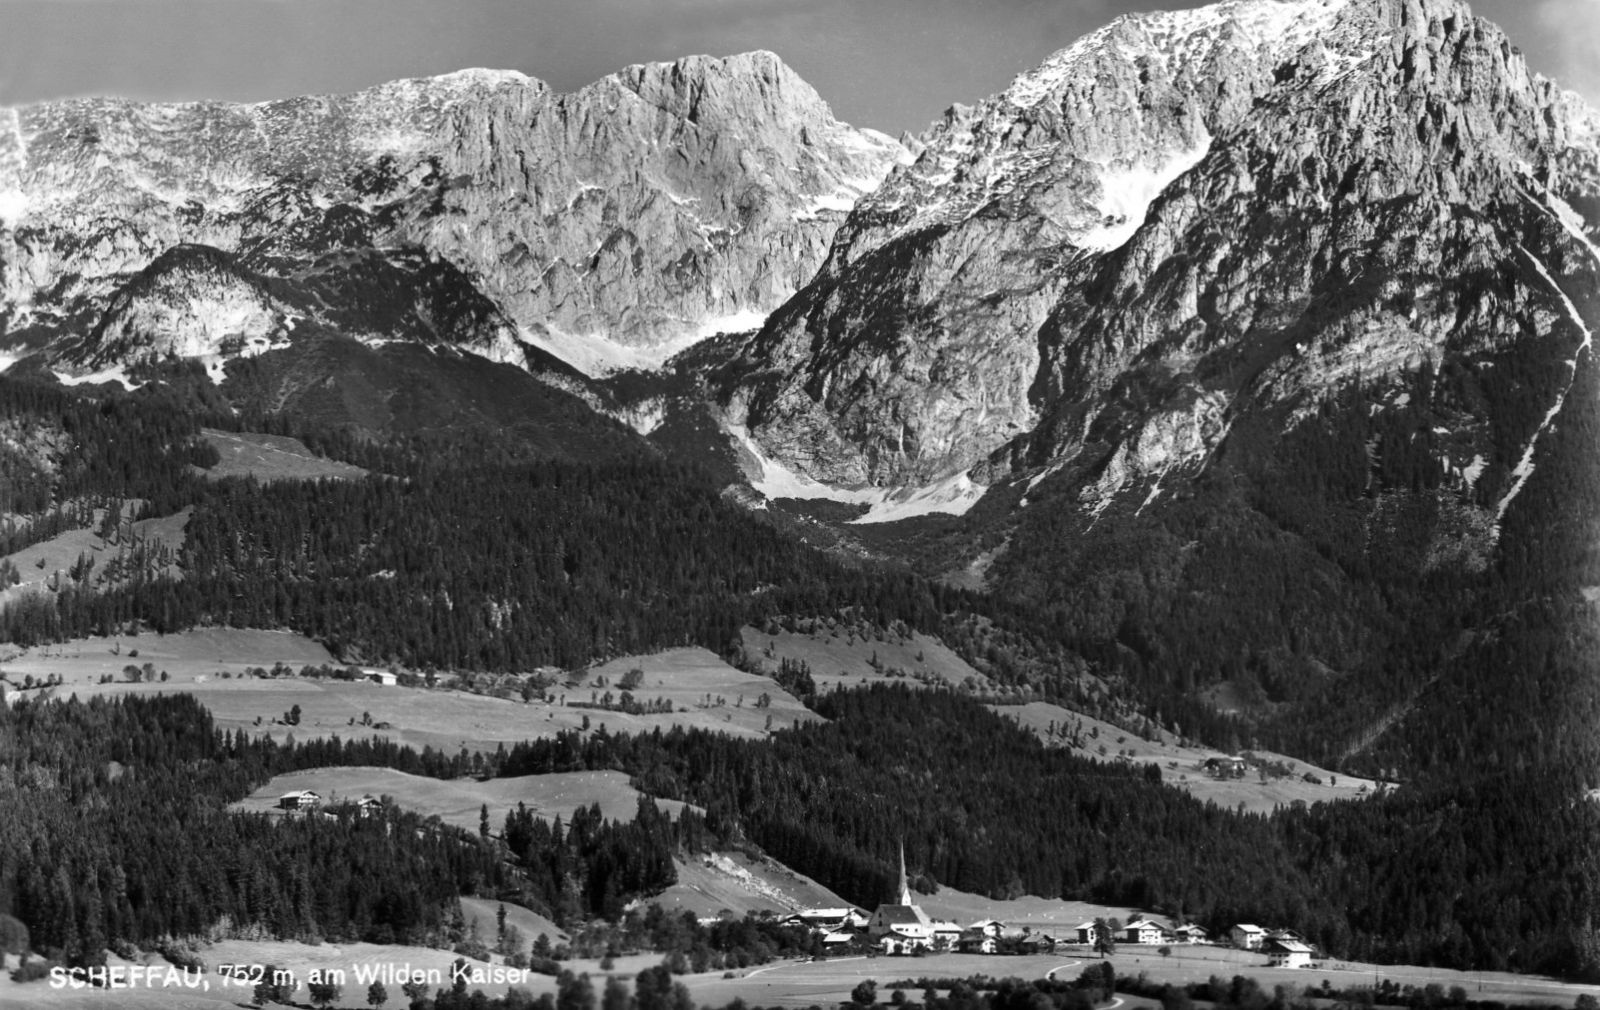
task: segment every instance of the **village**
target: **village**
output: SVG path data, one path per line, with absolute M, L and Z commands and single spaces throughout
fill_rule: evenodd
M 1054 952 L 1058 946 L 1079 945 L 1110 954 L 1120 943 L 1169 953 L 1174 945 L 1219 944 L 1266 955 L 1267 966 L 1283 968 L 1316 968 L 1315 952 L 1302 935 L 1291 929 L 1268 930 L 1253 924 L 1237 924 L 1220 937 L 1193 923 L 1168 924 L 1142 917 L 1121 924 L 1115 918 L 1086 921 L 1059 934 L 1020 926 L 1010 926 L 989 917 L 964 926 L 956 922 L 933 918 L 913 900 L 902 856 L 898 900 L 880 905 L 871 914 L 854 907 L 804 909 L 791 915 L 785 920 L 813 931 L 824 952 L 900 956 L 950 952 L 992 955 L 999 954 L 1034 955 Z

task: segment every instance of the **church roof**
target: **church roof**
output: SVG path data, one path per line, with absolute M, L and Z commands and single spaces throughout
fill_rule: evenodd
M 878 907 L 876 914 L 880 922 L 885 925 L 931 925 L 931 919 L 919 906 L 904 904 L 885 904 Z

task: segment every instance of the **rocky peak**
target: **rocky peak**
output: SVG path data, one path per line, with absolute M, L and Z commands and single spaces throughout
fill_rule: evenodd
M 520 341 L 589 369 L 659 357 L 710 332 L 751 327 L 813 275 L 844 212 L 906 153 L 890 139 L 836 122 L 818 95 L 771 53 L 634 66 L 571 94 L 556 94 L 540 81 L 511 71 L 467 70 L 434 78 L 395 81 L 349 95 L 306 97 L 249 105 L 202 102 L 162 106 L 107 98 L 0 110 L 0 312 L 9 325 L 54 328 L 76 346 L 94 329 L 94 314 L 163 250 L 194 243 L 246 257 L 266 275 L 304 275 L 308 258 L 338 250 L 392 249 L 442 259 L 491 301 L 513 330 L 495 337 L 496 355 L 516 360 Z
M 818 278 L 768 321 L 727 391 L 729 407 L 765 451 L 811 477 L 840 484 L 919 484 L 974 467 L 990 480 L 1018 467 L 1099 458 L 1126 479 L 1091 481 L 1093 500 L 1211 451 L 1228 432 L 1229 418 L 1274 375 L 1270 397 L 1318 396 L 1357 374 L 1398 370 L 1466 343 L 1490 347 L 1533 323 L 1500 317 L 1463 330 L 1458 313 L 1478 296 L 1445 292 L 1450 274 L 1520 257 L 1513 235 L 1529 212 L 1580 243 L 1594 227 L 1572 208 L 1597 206 L 1594 113 L 1530 72 L 1502 34 L 1453 0 L 1233 0 L 1195 11 L 1123 17 L 1021 75 L 1004 92 L 970 109 L 956 107 L 926 135 L 926 148 L 851 212 Z M 1524 279 L 1518 295 L 1548 305 L 1552 292 L 1536 277 Z M 1353 327 L 1321 307 L 1332 297 L 1361 322 Z M 1419 292 L 1397 317 L 1383 306 L 1403 291 Z M 1392 271 L 1391 280 L 1367 295 L 1375 271 Z

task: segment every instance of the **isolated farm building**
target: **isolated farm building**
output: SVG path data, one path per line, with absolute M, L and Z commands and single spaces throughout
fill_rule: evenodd
M 967 931 L 974 931 L 990 937 L 998 937 L 1004 931 L 1004 926 L 1000 921 L 992 919 L 985 919 L 972 923 L 967 927 Z
M 1229 938 L 1232 945 L 1239 948 L 1253 950 L 1259 949 L 1266 937 L 1266 931 L 1260 927 L 1252 924 L 1237 924 L 1229 930 Z
M 863 911 L 850 907 L 818 908 L 803 909 L 789 916 L 785 921 L 804 926 L 815 931 L 827 932 L 841 930 L 861 929 L 867 925 L 868 917 Z
M 398 682 L 397 675 L 387 670 L 369 669 L 362 670 L 367 679 L 382 686 L 396 686 Z
M 1311 947 L 1302 941 L 1291 939 L 1269 939 L 1264 942 L 1262 949 L 1268 954 L 1270 964 L 1274 967 L 1293 968 L 1309 967 L 1313 952 Z
M 1096 924 L 1092 921 L 1087 921 L 1072 928 L 1076 935 L 1076 942 L 1080 944 L 1094 944 L 1096 937 Z
M 356 811 L 358 816 L 365 817 L 373 815 L 381 811 L 382 805 L 381 801 L 369 794 L 364 794 L 355 804 Z
M 1207 759 L 1204 764 L 1205 769 L 1213 774 L 1237 777 L 1241 777 L 1245 774 L 1247 765 L 1244 759 L 1236 756 L 1215 756 Z
M 1128 922 L 1123 931 L 1126 942 L 1134 944 L 1157 944 L 1163 942 L 1163 928 L 1154 922 L 1146 921 Z
M 1204 928 L 1194 924 L 1187 924 L 1176 927 L 1172 931 L 1173 942 L 1188 944 L 1205 943 L 1210 941 L 1210 935 Z
M 277 806 L 281 809 L 288 811 L 302 811 L 313 810 L 320 806 L 321 800 L 318 794 L 310 790 L 299 790 L 283 794 L 277 801 Z

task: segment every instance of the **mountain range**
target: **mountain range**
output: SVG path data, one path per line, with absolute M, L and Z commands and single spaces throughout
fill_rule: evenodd
M 109 391 L 172 385 L 203 404 L 370 440 L 452 430 L 537 458 L 668 460 L 710 470 L 740 502 L 843 556 L 916 572 L 1045 613 L 1107 682 L 1142 683 L 1173 706 L 1277 717 L 1301 734 L 1309 712 L 1340 712 L 1321 747 L 1358 755 L 1412 714 L 1442 664 L 1489 640 L 1507 591 L 1568 599 L 1599 586 L 1582 498 L 1595 325 L 1600 325 L 1600 114 L 1533 72 L 1501 32 L 1456 0 L 1230 0 L 1197 10 L 1123 17 L 1019 75 L 1008 88 L 899 141 L 836 121 L 819 95 L 770 52 L 631 67 L 568 95 L 515 72 L 471 70 L 343 95 L 244 105 L 85 99 L 0 111 L 0 358 L 14 375 Z M 1561 586 L 1530 589 L 1507 565 L 1528 556 L 1561 570 Z

